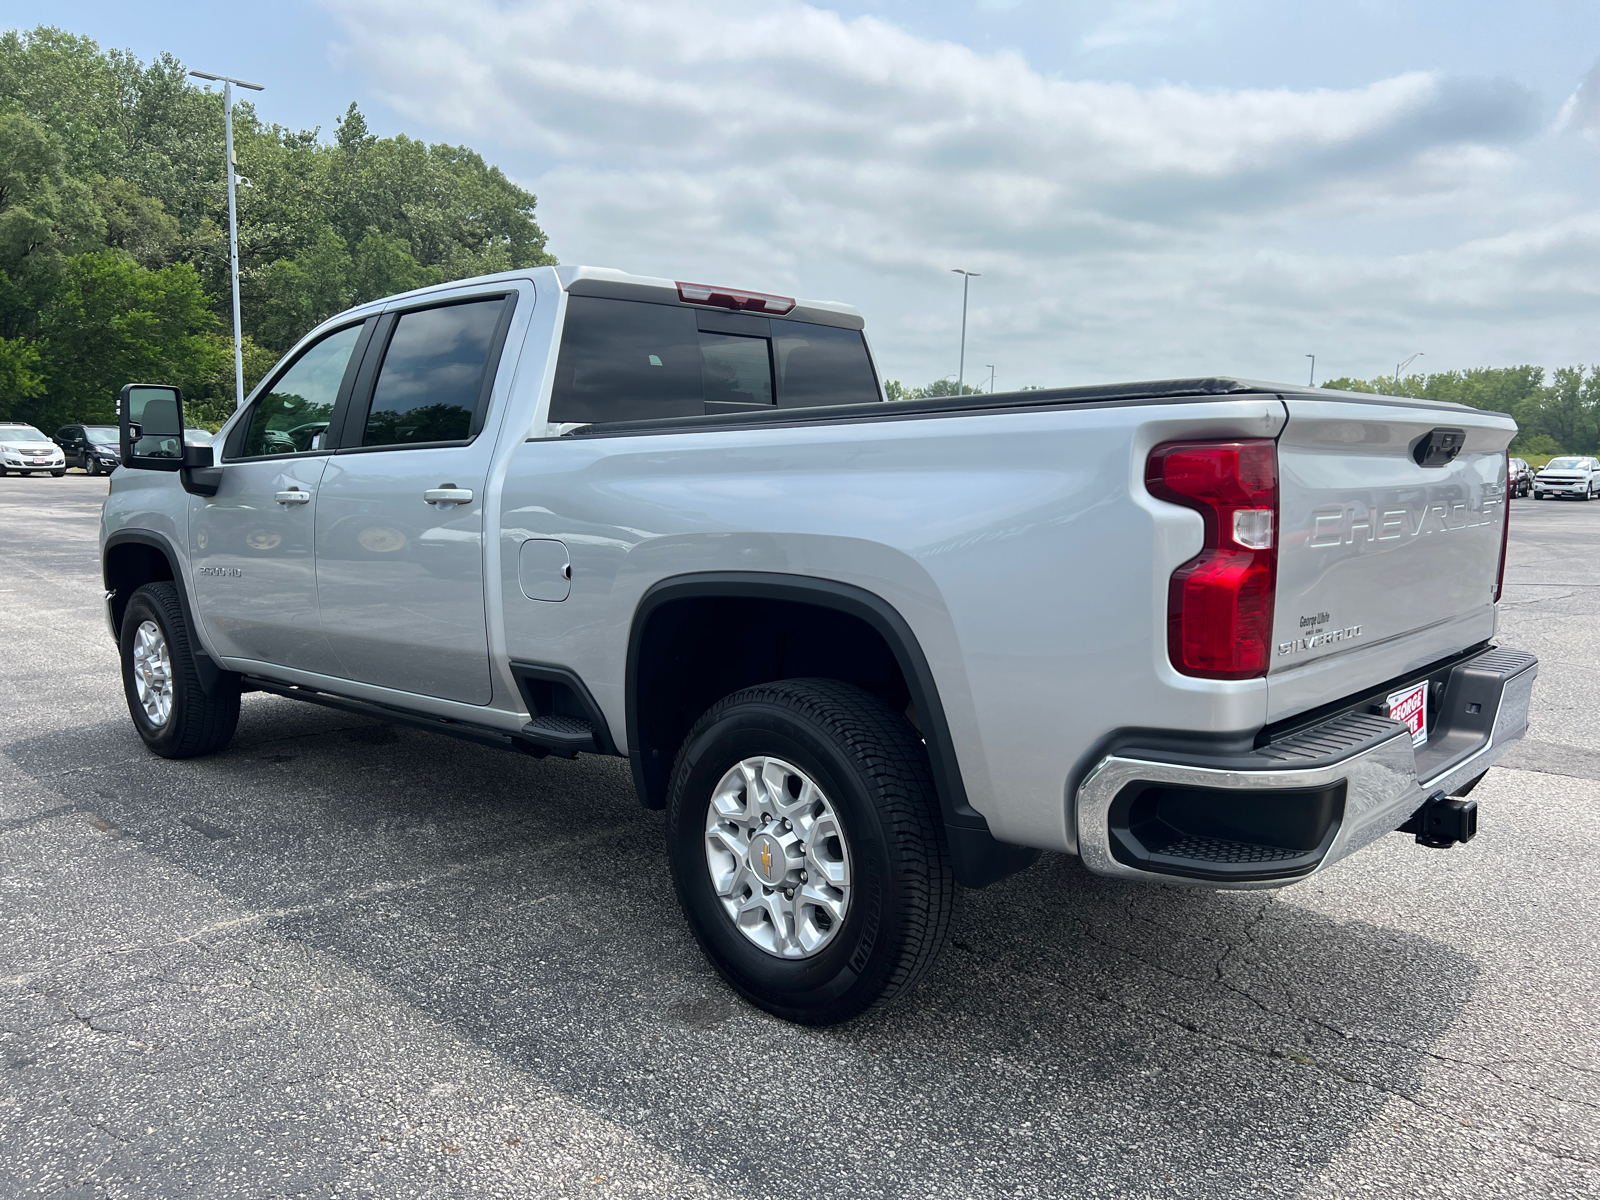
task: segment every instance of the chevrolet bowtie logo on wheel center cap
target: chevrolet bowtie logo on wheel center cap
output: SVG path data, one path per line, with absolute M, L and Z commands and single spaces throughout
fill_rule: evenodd
M 751 843 L 749 851 L 749 859 L 753 872 L 767 885 L 775 885 L 785 877 L 788 869 L 784 852 L 780 843 L 770 835 L 760 834 Z

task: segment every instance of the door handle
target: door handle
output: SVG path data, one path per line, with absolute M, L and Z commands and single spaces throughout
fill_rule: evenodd
M 310 493 L 298 490 L 277 491 L 275 498 L 278 503 L 285 505 L 291 505 L 306 504 L 311 498 Z
M 470 502 L 473 498 L 473 492 L 469 489 L 456 488 L 452 484 L 438 488 L 426 490 L 423 494 L 424 501 L 430 504 L 442 505 L 454 503 L 463 504 Z

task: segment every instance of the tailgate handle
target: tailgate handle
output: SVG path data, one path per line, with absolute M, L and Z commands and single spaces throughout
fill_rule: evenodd
M 1454 428 L 1435 428 L 1420 438 L 1412 447 L 1412 456 L 1420 467 L 1443 467 L 1454 461 L 1464 446 L 1465 430 Z

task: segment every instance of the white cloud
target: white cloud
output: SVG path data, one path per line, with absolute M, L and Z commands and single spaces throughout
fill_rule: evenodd
M 1080 38 L 1077 44 L 1080 51 L 1090 53 L 1101 50 L 1172 40 L 1204 23 L 1211 7 L 1209 0 L 1117 0 L 1105 19 Z
M 1533 97 L 1515 84 L 1410 73 L 1349 90 L 1205 90 L 1046 79 L 1021 56 L 923 40 L 872 17 L 849 21 L 791 0 L 541 0 L 502 6 L 486 0 L 330 0 L 346 31 L 348 54 L 388 105 L 449 137 L 488 147 L 541 196 L 541 217 L 562 260 L 853 300 L 862 306 L 888 373 L 919 381 L 952 371 L 959 300 L 947 269 L 961 264 L 986 274 L 974 287 L 968 362 L 1001 361 L 1001 384 L 1206 372 L 1285 375 L 1309 349 L 1336 370 L 1360 371 L 1423 339 L 1434 364 L 1562 354 L 1582 312 L 1592 322 L 1600 244 L 1592 211 L 1526 180 L 1526 143 L 1540 124 Z
M 1567 98 L 1558 115 L 1556 123 L 1556 131 L 1577 133 L 1593 144 L 1600 146 L 1600 61 L 1596 61 L 1576 90 Z

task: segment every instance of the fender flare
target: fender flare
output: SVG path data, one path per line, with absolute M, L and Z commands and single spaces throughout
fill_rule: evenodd
M 650 586 L 638 600 L 631 625 L 626 662 L 625 712 L 630 764 L 641 800 L 653 808 L 665 802 L 664 790 L 647 772 L 641 750 L 638 673 L 644 630 L 654 612 L 667 603 L 688 598 L 744 598 L 782 600 L 832 609 L 859 618 L 882 637 L 892 653 L 911 694 L 929 752 L 930 765 L 957 879 L 967 887 L 983 887 L 1034 863 L 1040 851 L 997 841 L 990 832 L 986 819 L 968 801 L 947 719 L 930 666 L 908 621 L 887 601 L 867 589 L 825 578 L 770 572 L 702 572 L 667 577 Z
M 195 659 L 199 681 L 204 692 L 212 696 L 220 684 L 234 673 L 223 671 L 200 642 L 200 627 L 195 615 L 188 582 L 177 569 L 177 564 L 183 560 L 165 534 L 143 529 L 123 529 L 108 535 L 101 549 L 102 565 L 102 580 L 107 592 L 108 607 L 114 604 L 112 582 L 108 576 L 109 552 L 118 545 L 139 544 L 155 550 L 166 559 L 178 595 L 183 617 L 190 633 L 190 649 Z M 126 601 L 124 597 L 122 606 L 125 612 Z

